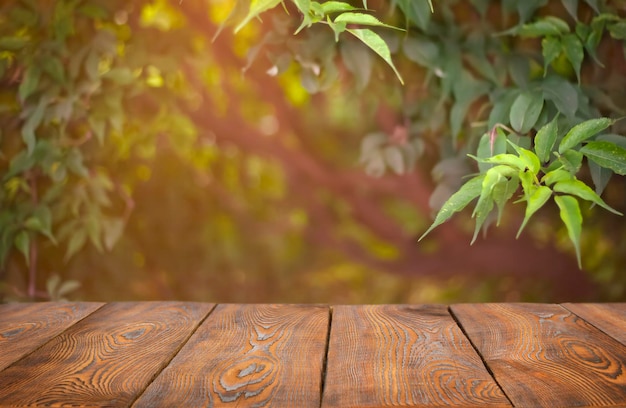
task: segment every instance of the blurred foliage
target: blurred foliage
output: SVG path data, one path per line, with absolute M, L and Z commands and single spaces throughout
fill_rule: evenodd
M 431 217 L 471 174 L 492 168 L 467 157 L 468 152 L 485 161 L 497 125 L 511 130 L 507 136 L 514 146 L 531 148 L 537 132 L 560 112 L 558 140 L 576 124 L 602 116 L 616 118 L 625 114 L 624 7 L 612 1 L 437 1 L 431 14 L 429 1 L 355 1 L 337 11 L 337 2 L 280 1 L 182 0 L 15 0 L 0 4 L 0 294 L 3 300 L 72 298 L 110 300 L 139 299 L 184 299 L 225 302 L 312 302 L 359 303 L 546 300 L 623 300 L 626 296 L 626 229 L 622 218 L 584 204 L 579 208 L 585 225 L 577 242 L 585 272 L 578 271 L 570 224 L 561 225 L 558 206 L 548 203 L 535 213 L 518 241 L 514 236 L 525 215 L 520 205 L 507 205 L 497 230 L 469 247 L 473 230 L 468 213 L 440 226 L 418 245 L 417 240 L 430 225 Z M 626 210 L 626 189 L 619 165 L 594 166 L 550 156 L 551 148 L 535 150 L 547 170 L 551 163 L 576 167 L 571 173 L 602 194 L 605 202 L 622 213 Z M 611 128 L 588 139 L 620 145 L 625 121 L 610 122 Z M 485 215 L 480 226 L 496 221 L 494 215 Z

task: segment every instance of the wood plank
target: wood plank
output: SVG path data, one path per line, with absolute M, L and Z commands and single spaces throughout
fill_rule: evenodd
M 56 302 L 47 302 L 43 303 L 15 304 L 0 305 L 0 351 L 0 371 L 25 356 L 103 305 L 103 303 L 78 303 Z
M 170 364 L 155 380 L 133 406 L 138 407 L 204 406 L 213 407 L 235 406 L 258 407 L 268 406 L 281 407 L 319 407 L 322 374 L 329 319 L 329 308 L 324 306 L 272 305 L 219 305 Z
M 142 303 L 117 303 L 107 304 L 21 360 L 0 372 L 0 401 L 5 405 L 51 405 L 58 404 L 82 406 L 128 406 L 145 388 L 153 377 L 166 365 L 214 305 L 176 302 Z
M 328 356 L 326 381 L 322 407 L 386 407 L 493 406 L 511 406 L 508 401 L 483 365 L 481 360 L 443 305 L 407 306 L 380 305 L 376 306 L 335 306 L 333 312 Z
M 626 364 L 626 347 L 559 305 L 525 304 L 466 304 L 451 306 L 452 311 L 486 362 L 503 390 L 515 406 L 547 407 L 612 406 L 626 403 L 626 378 L 624 371 Z
M 602 331 L 626 345 L 626 303 L 614 303 L 592 304 L 588 303 L 584 304 L 580 303 L 578 304 L 569 303 L 562 305 Z

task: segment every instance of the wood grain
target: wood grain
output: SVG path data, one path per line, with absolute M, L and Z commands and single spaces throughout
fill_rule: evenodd
M 142 303 L 117 303 L 107 304 L 21 360 L 0 372 L 0 400 L 3 405 L 27 405 L 128 406 L 147 385 L 152 378 L 164 367 L 214 305 L 176 302 Z
M 626 303 L 578 304 L 569 303 L 562 305 L 594 326 L 626 345 Z
M 515 406 L 536 407 L 621 406 L 626 405 L 626 347 L 562 307 L 557 305 L 525 304 L 467 304 L 451 306 L 452 311 L 492 371 L 497 381 Z
M 219 305 L 165 370 L 156 379 L 136 402 L 133 407 L 170 407 L 174 406 L 203 407 L 309 407 L 319 407 L 322 372 L 329 317 L 329 307 L 286 305 Z
M 449 314 L 445 306 L 335 306 L 333 312 L 327 366 L 326 383 L 322 407 L 374 407 L 497 406 L 510 406 L 508 401 L 491 377 L 470 344 Z
M 0 371 L 17 361 L 66 329 L 103 305 L 102 303 L 80 303 L 46 302 L 47 303 L 11 304 L 0 305 Z

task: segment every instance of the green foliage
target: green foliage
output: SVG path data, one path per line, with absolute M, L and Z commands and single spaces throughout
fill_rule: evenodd
M 216 252 L 186 269 L 227 269 L 233 273 L 256 266 L 243 260 L 249 253 L 263 254 L 266 264 L 290 263 L 305 243 L 294 236 L 317 223 L 310 201 L 335 210 L 331 221 L 340 237 L 351 236 L 370 252 L 393 253 L 372 233 L 349 222 L 373 211 L 326 198 L 337 190 L 329 183 L 302 203 L 285 205 L 287 179 L 306 172 L 301 169 L 275 170 L 273 162 L 224 143 L 216 147 L 215 136 L 229 133 L 203 121 L 201 111 L 216 122 L 235 111 L 244 131 L 263 127 L 272 138 L 271 126 L 257 125 L 267 118 L 295 122 L 287 146 L 299 145 L 303 152 L 328 163 L 340 156 L 341 167 L 352 165 L 359 143 L 349 137 L 352 131 L 361 136 L 359 160 L 369 175 L 383 177 L 388 170 L 398 178 L 412 171 L 431 173 L 434 185 L 430 204 L 437 216 L 425 235 L 473 203 L 473 241 L 494 222 L 504 228 L 511 213 L 519 237 L 523 230 L 559 247 L 560 236 L 568 238 L 580 261 L 594 250 L 584 237 L 583 222 L 593 237 L 609 222 L 588 207 L 598 206 L 618 215 L 620 192 L 615 186 L 626 172 L 625 113 L 623 62 L 626 20 L 617 6 L 606 1 L 469 1 L 394 0 L 390 2 L 349 1 L 275 0 L 235 1 L 229 17 L 215 18 L 233 29 L 232 49 L 221 49 L 219 31 L 203 32 L 196 6 L 168 0 L 61 0 L 45 6 L 32 1 L 5 2 L 0 9 L 0 280 L 9 269 L 42 269 L 37 254 L 60 253 L 65 265 L 95 252 L 116 251 L 116 243 L 122 240 L 124 262 L 143 265 L 141 241 L 156 249 L 157 236 L 192 234 L 186 259 L 194 259 L 208 247 Z M 126 233 L 138 197 L 151 198 L 149 187 L 168 198 L 141 214 L 171 229 L 161 235 L 135 224 L 129 238 Z M 295 220 L 266 242 L 252 242 L 254 223 L 274 216 L 285 219 Z M 300 134 L 331 133 L 326 122 L 337 116 L 350 124 L 326 140 L 298 140 Z M 167 166 L 166 187 L 150 182 L 156 164 L 170 153 L 181 161 Z M 29 297 L 61 298 L 75 288 L 50 277 L 46 297 L 29 290 Z M 194 208 L 199 184 L 222 199 Z M 238 56 L 248 55 L 242 70 L 255 78 L 252 86 L 239 75 Z M 426 226 L 418 215 L 408 234 L 416 235 Z M 290 107 L 278 107 L 279 91 L 288 96 Z M 257 205 L 232 215 L 242 201 Z M 374 223 L 383 236 L 390 235 L 384 222 Z M 169 218 L 158 214 L 162 208 L 171 209 Z M 264 80 L 277 86 L 265 93 Z M 327 93 L 309 98 L 299 88 L 312 94 Z M 47 271 L 60 270 L 54 261 Z M 173 205 L 174 195 L 185 204 Z M 512 200 L 526 206 L 507 206 Z M 544 226 L 540 234 L 531 224 Z M 120 266 L 112 261 L 109 272 Z M 389 112 L 379 121 L 378 112 Z

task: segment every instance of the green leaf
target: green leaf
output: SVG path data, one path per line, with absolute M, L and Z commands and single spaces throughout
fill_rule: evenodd
M 572 180 L 561 181 L 555 184 L 553 188 L 555 192 L 569 194 L 594 203 L 617 215 L 624 215 L 611 207 L 603 201 L 601 197 L 596 194 L 591 188 L 581 181 L 576 179 L 570 179 Z
M 328 1 L 321 4 L 322 9 L 325 15 L 341 12 L 351 11 L 354 10 L 358 10 L 357 8 L 348 3 L 343 2 L 339 1 Z
M 29 42 L 28 38 L 20 37 L 0 37 L 0 50 L 11 51 L 19 51 L 23 49 Z
M 42 67 L 43 71 L 47 73 L 53 80 L 62 85 L 65 81 L 65 73 L 63 65 L 60 59 L 56 57 L 47 57 L 42 62 Z
M 620 175 L 626 175 L 626 149 L 613 143 L 604 141 L 592 141 L 581 148 L 580 151 L 582 153 L 589 159 L 602 167 L 607 168 Z
M 580 83 L 580 72 L 582 64 L 584 58 L 584 54 L 583 45 L 579 38 L 574 34 L 569 34 L 562 37 L 561 41 L 563 46 L 563 50 L 567 58 L 572 65 L 576 74 L 578 82 Z
M 14 240 L 15 247 L 22 253 L 26 262 L 27 266 L 29 266 L 30 259 L 29 255 L 30 247 L 30 236 L 28 232 L 22 229 L 16 236 Z
M 39 84 L 40 79 L 41 75 L 41 69 L 39 65 L 33 64 L 29 65 L 25 72 L 21 82 L 18 90 L 18 94 L 20 101 L 24 102 L 28 96 L 32 95 L 36 90 Z
M 439 46 L 434 42 L 424 37 L 407 37 L 403 43 L 403 51 L 406 57 L 411 61 L 431 69 L 436 69 L 440 56 Z
M 393 63 L 389 49 L 385 41 L 380 36 L 370 29 L 348 29 L 347 31 L 360 40 L 377 54 L 391 67 L 402 85 L 404 82 L 400 74 Z
M 559 37 L 553 36 L 548 36 L 543 38 L 541 43 L 542 47 L 542 53 L 544 60 L 544 77 L 547 73 L 547 69 L 550 64 L 561 54 L 562 50 L 562 45 Z
M 354 24 L 363 25 L 383 27 L 402 30 L 398 28 L 384 23 L 374 16 L 369 14 L 352 12 L 344 12 L 335 18 L 333 22 L 336 23 Z
M 570 180 L 575 177 L 569 172 L 561 168 L 559 168 L 549 172 L 542 177 L 541 182 L 549 186 L 553 184 L 561 181 Z
M 572 150 L 568 150 L 563 155 L 559 155 L 558 159 L 565 169 L 572 174 L 576 174 L 581 169 L 583 156 L 579 151 Z
M 480 196 L 485 175 L 480 175 L 471 179 L 467 182 L 455 193 L 446 201 L 438 213 L 433 223 L 423 235 L 419 239 L 420 241 L 435 228 L 443 223 L 453 216 L 457 212 L 463 210 L 471 201 Z
M 511 107 L 510 116 L 510 121 L 511 125 L 516 132 L 524 134 L 529 132 L 536 123 L 543 108 L 544 100 L 542 93 L 538 92 L 522 92 L 516 99 Z
M 602 167 L 593 161 L 590 160 L 588 163 L 591 176 L 593 182 L 595 187 L 595 191 L 599 196 L 604 191 L 613 174 L 614 174 L 612 170 Z
M 612 125 L 615 121 L 609 118 L 596 118 L 581 123 L 573 127 L 565 136 L 560 143 L 558 151 L 561 153 L 574 147 L 580 143 L 588 139 Z
M 369 83 L 373 67 L 373 60 L 371 52 L 360 42 L 352 41 L 344 41 L 340 43 L 340 53 L 344 64 L 347 69 L 354 74 L 356 82 L 356 86 L 359 91 L 364 89 L 367 85 Z
M 477 150 L 477 158 L 481 160 L 489 158 L 495 155 L 506 153 L 507 141 L 506 137 L 499 127 L 497 130 L 485 133 L 481 138 Z M 478 161 L 479 170 L 483 173 L 493 167 L 493 164 Z
M 65 256 L 65 260 L 66 262 L 82 248 L 86 242 L 87 238 L 87 234 L 85 230 L 81 228 L 74 232 L 71 236 L 68 243 L 67 250 Z
M 577 14 L 578 10 L 578 0 L 561 0 L 562 3 L 564 7 L 571 16 L 576 20 L 578 20 Z
M 58 297 L 62 297 L 76 290 L 81 287 L 81 283 L 79 281 L 73 280 L 68 280 L 60 284 L 57 290 L 56 294 Z
M 558 134 L 558 125 L 557 120 L 558 116 L 555 116 L 552 121 L 542 127 L 537 133 L 534 140 L 534 149 L 541 163 L 545 163 L 549 161 L 551 152 L 554 147 Z
M 521 158 L 525 165 L 525 170 L 529 171 L 534 175 L 538 174 L 541 167 L 540 159 L 531 151 L 514 145 L 514 146 Z
M 565 33 L 569 32 L 569 27 L 566 22 L 559 18 L 551 16 L 547 16 L 540 20 L 530 23 L 522 25 L 521 27 L 514 30 L 514 32 L 523 37 L 536 37 L 559 36 Z
M 529 172 L 520 171 L 519 176 L 524 194 L 525 199 L 528 201 L 538 187 L 536 183 L 535 176 Z
M 36 138 L 35 131 L 42 121 L 45 111 L 47 104 L 46 98 L 41 98 L 38 104 L 35 109 L 27 118 L 22 128 L 21 134 L 23 140 L 27 146 L 27 149 L 29 156 L 34 150 L 36 142 Z
M 500 154 L 484 159 L 479 159 L 474 156 L 470 155 L 469 156 L 480 162 L 511 166 L 512 167 L 519 171 L 523 171 L 526 167 L 526 163 L 518 156 L 511 154 L 505 153 L 507 154 Z
M 559 196 L 555 196 L 555 201 L 560 209 L 560 217 L 567 229 L 569 237 L 575 248 L 579 268 L 582 268 L 580 244 L 580 238 L 582 230 L 582 216 L 579 205 L 578 200 L 572 196 L 566 195 Z
M 529 196 L 526 207 L 524 219 L 517 234 L 516 238 L 518 238 L 522 232 L 530 218 L 548 201 L 552 194 L 552 190 L 548 187 L 544 186 L 540 186 Z
M 125 223 L 123 218 L 112 218 L 107 220 L 102 226 L 103 230 L 103 239 L 105 247 L 110 252 L 121 237 L 124 230 Z
M 396 3 L 400 8 L 407 19 L 423 31 L 425 31 L 428 27 L 431 19 L 433 8 L 430 0 L 396 0 Z
M 250 0 L 250 7 L 248 13 L 244 19 L 237 25 L 234 31 L 236 33 L 242 29 L 245 25 L 253 19 L 257 17 L 262 13 L 277 6 L 277 5 L 281 3 L 281 0 Z
M 490 214 L 494 206 L 494 200 L 492 195 L 494 188 L 497 184 L 506 180 L 499 171 L 494 168 L 487 172 L 481 186 L 481 194 L 474 210 L 472 216 L 476 221 L 475 229 L 471 243 L 472 245 L 474 243 L 489 214 Z
M 559 76 L 551 75 L 542 81 L 541 86 L 545 99 L 553 102 L 559 112 L 563 114 L 568 118 L 574 118 L 579 104 L 579 95 L 575 86 L 565 79 Z
M 46 280 L 46 290 L 48 294 L 52 297 L 56 294 L 57 289 L 61 281 L 61 277 L 57 274 L 55 274 Z
M 495 202 L 498 209 L 497 225 L 499 225 L 501 220 L 505 204 L 509 201 L 517 190 L 520 182 L 519 178 L 516 173 L 515 175 L 505 181 L 501 182 L 494 186 L 492 194 L 494 202 Z

